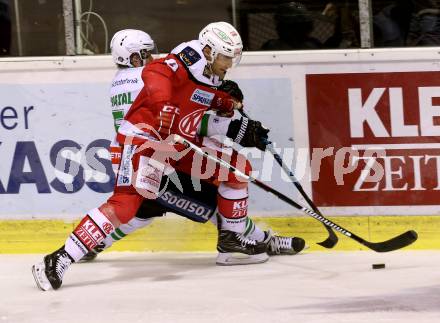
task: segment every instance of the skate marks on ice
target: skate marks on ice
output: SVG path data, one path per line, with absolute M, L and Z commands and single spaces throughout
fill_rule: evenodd
M 0 255 L 0 281 L 2 288 L 0 307 L 0 322 L 158 322 L 162 323 L 175 322 L 253 322 L 350 323 L 385 322 L 410 323 L 440 322 L 440 252 L 416 251 L 403 251 L 384 254 L 369 252 L 313 252 L 295 256 L 272 257 L 267 263 L 259 265 L 221 267 L 215 265 L 216 253 L 107 253 L 100 255 L 96 262 L 72 265 L 66 274 L 63 285 L 59 291 L 42 292 L 36 288 L 29 266 L 40 259 L 41 255 Z M 374 270 L 370 267 L 374 263 L 386 263 L 386 269 Z
M 435 287 L 428 287 L 411 290 L 404 290 L 403 293 L 385 294 L 379 290 L 379 295 L 355 297 L 351 296 L 346 298 L 328 302 L 323 301 L 305 306 L 292 307 L 299 310 L 304 309 L 306 312 L 314 314 L 325 313 L 357 313 L 380 312 L 425 312 L 438 313 L 440 318 L 440 284 Z
M 215 256 L 213 253 L 209 259 L 206 254 L 186 253 L 183 254 L 179 253 L 161 253 L 157 254 L 149 253 L 144 253 L 117 252 L 99 255 L 96 260 L 88 263 L 78 263 L 71 267 L 71 272 L 75 271 L 81 266 L 87 267 L 79 269 L 84 270 L 88 267 L 90 271 L 101 271 L 101 268 L 113 274 L 105 279 L 93 279 L 79 282 L 75 279 L 75 283 L 67 281 L 65 287 L 69 287 L 73 288 L 94 285 L 107 285 L 116 282 L 122 283 L 127 282 L 136 283 L 137 280 L 158 281 L 170 281 L 182 279 L 187 275 L 195 272 L 197 276 L 202 276 L 215 266 Z

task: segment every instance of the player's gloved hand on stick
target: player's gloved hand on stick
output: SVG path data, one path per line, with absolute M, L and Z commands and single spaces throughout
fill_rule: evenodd
M 219 90 L 229 94 L 232 98 L 241 103 L 243 102 L 244 97 L 242 92 L 237 83 L 231 80 L 224 80 L 218 89 Z
M 234 108 L 235 109 L 241 109 L 243 106 L 243 101 L 244 97 L 242 92 L 237 83 L 233 81 L 229 80 L 224 80 L 218 89 L 218 90 L 226 93 L 230 95 L 235 103 Z M 224 117 L 232 117 L 234 114 L 233 110 L 225 112 L 221 111 L 217 111 L 217 115 Z
M 239 119 L 232 120 L 230 124 L 227 132 L 227 136 L 232 139 L 237 143 L 244 147 L 255 147 L 260 150 L 265 151 L 268 141 L 268 137 L 269 129 L 263 126 L 260 122 L 243 117 Z
M 216 110 L 220 112 L 227 113 L 233 112 L 233 111 L 236 106 L 236 104 L 233 99 L 228 93 L 221 91 L 217 91 L 211 103 L 210 108 L 214 110 Z

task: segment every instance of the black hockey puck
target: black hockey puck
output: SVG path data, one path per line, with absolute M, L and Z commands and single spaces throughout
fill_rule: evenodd
M 385 264 L 383 263 L 379 263 L 381 264 L 373 264 L 372 267 L 374 269 L 383 269 L 385 268 Z

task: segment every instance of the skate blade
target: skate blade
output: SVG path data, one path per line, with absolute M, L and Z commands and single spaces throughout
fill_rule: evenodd
M 269 256 L 290 256 L 294 255 L 303 254 L 303 252 L 310 248 L 309 245 L 306 244 L 303 249 L 299 250 L 301 251 L 296 251 L 292 249 L 286 249 L 280 250 L 277 252 L 268 250 L 267 252 Z
M 45 268 L 44 263 L 39 263 L 32 266 L 32 273 L 34 277 L 37 287 L 43 291 L 48 291 L 51 287 L 51 285 L 45 274 Z
M 257 264 L 266 262 L 269 258 L 268 253 L 263 253 L 254 255 L 250 255 L 238 253 L 219 253 L 216 260 L 217 265 L 225 266 L 240 265 Z
M 299 250 L 301 251 L 295 252 L 292 254 L 301 254 L 305 251 L 309 249 L 311 247 L 307 244 L 305 244 L 303 248 L 304 249 Z
M 79 260 L 78 263 L 83 263 L 95 261 L 95 258 L 96 260 L 98 254 L 93 252 L 94 251 L 87 253 L 84 257 Z
M 282 251 L 281 255 L 294 255 L 301 254 L 305 251 L 310 248 L 310 246 L 306 244 L 305 245 L 301 250 L 297 252 L 292 250 L 294 252 L 288 253 L 290 252 L 284 253 Z
M 303 248 L 299 251 L 294 251 L 293 249 L 290 251 L 285 252 L 281 252 L 280 255 L 296 255 L 301 254 L 305 251 L 310 248 L 310 246 L 306 244 L 305 244 Z

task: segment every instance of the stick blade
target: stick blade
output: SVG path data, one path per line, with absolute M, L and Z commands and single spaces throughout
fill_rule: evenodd
M 400 235 L 386 241 L 375 243 L 365 241 L 364 245 L 373 250 L 380 253 L 384 252 L 388 252 L 400 249 L 405 247 L 415 242 L 418 238 L 417 232 L 413 230 L 410 230 Z
M 328 230 L 329 235 L 326 240 L 316 243 L 319 245 L 325 248 L 330 249 L 334 247 L 337 243 L 338 242 L 338 238 L 332 229 L 326 226 L 327 232 Z

